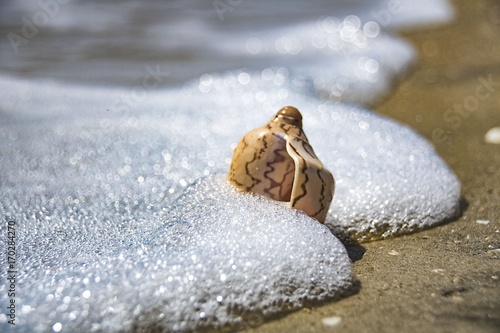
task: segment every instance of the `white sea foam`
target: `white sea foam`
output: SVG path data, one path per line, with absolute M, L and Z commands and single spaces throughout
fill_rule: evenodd
M 246 327 L 261 324 L 266 317 L 277 312 L 290 310 L 302 306 L 306 302 L 330 299 L 344 295 L 352 283 L 351 266 L 344 247 L 326 228 L 309 218 L 268 199 L 237 193 L 226 183 L 223 175 L 204 179 L 190 189 L 165 212 L 151 209 L 142 213 L 143 220 L 133 211 L 117 212 L 116 202 L 104 201 L 100 207 L 111 211 L 113 221 L 95 221 L 83 209 L 79 214 L 83 219 L 60 220 L 64 213 L 44 223 L 19 220 L 18 241 L 21 246 L 18 257 L 20 264 L 17 285 L 19 291 L 18 308 L 30 309 L 25 315 L 18 313 L 20 331 L 47 331 L 56 325 L 69 332 L 86 332 L 147 331 L 152 329 L 170 331 L 183 331 L 208 327 Z M 39 214 L 45 215 L 59 208 L 57 203 L 52 204 L 41 196 Z M 104 228 L 90 226 L 100 222 L 104 222 Z M 80 204 L 71 209 L 75 214 Z
M 208 76 L 181 89 L 151 92 L 133 109 L 107 107 L 125 95 L 123 91 L 76 87 L 46 82 L 29 82 L 0 78 L 0 106 L 3 120 L 0 141 L 2 192 L 0 214 L 17 222 L 20 297 L 17 304 L 29 310 L 29 316 L 19 316 L 21 329 L 44 331 L 57 324 L 67 330 L 123 331 L 132 327 L 155 326 L 181 330 L 208 327 L 252 325 L 274 313 L 300 307 L 308 300 L 332 299 L 343 294 L 353 285 L 349 262 L 343 247 L 326 228 L 303 214 L 266 199 L 237 193 L 223 181 L 232 148 L 246 130 L 262 125 L 284 104 L 296 105 L 303 113 L 305 130 L 319 157 L 337 178 L 337 191 L 326 223 L 338 234 L 363 240 L 396 235 L 428 227 L 453 216 L 458 206 L 460 186 L 456 178 L 428 144 L 410 129 L 360 107 L 321 100 L 296 90 L 285 69 L 275 68 L 259 74 L 239 72 Z M 217 174 L 199 182 L 186 191 L 185 187 L 204 176 Z M 6 286 L 1 286 L 2 304 L 6 299 Z

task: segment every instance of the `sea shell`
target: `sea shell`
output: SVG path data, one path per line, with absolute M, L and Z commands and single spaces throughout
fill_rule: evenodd
M 289 201 L 292 208 L 300 209 L 323 224 L 324 222 L 333 196 L 335 185 L 333 176 L 323 165 L 314 152 L 302 128 L 302 115 L 295 107 L 287 106 L 278 111 L 274 117 L 265 125 L 249 132 L 241 139 L 234 151 L 227 179 L 234 186 L 242 191 L 260 194 L 279 201 Z

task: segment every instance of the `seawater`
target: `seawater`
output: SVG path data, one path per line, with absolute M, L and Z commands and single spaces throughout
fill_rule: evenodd
M 298 1 L 284 2 L 234 1 L 216 9 L 211 2 L 152 1 L 147 3 L 74 1 L 51 6 L 55 12 L 31 39 L 23 36 L 23 22 L 30 20 L 35 24 L 41 7 L 38 3 L 10 2 L 1 4 L 2 36 L 14 33 L 28 40 L 15 50 L 9 38 L 3 38 L 0 47 L 0 152 L 1 216 L 16 224 L 16 329 L 28 332 L 106 332 L 159 330 L 182 331 L 242 328 L 259 325 L 274 314 L 294 310 L 312 302 L 337 299 L 353 292 L 354 278 L 346 250 L 334 235 L 365 241 L 400 235 L 441 223 L 457 214 L 460 182 L 424 139 L 407 127 L 370 111 L 365 106 L 389 91 L 392 82 L 417 58 L 413 48 L 394 34 L 397 26 L 447 21 L 453 13 L 447 1 L 393 2 L 352 3 L 345 1 L 304 4 Z M 263 124 L 283 105 L 296 105 L 304 114 L 304 128 L 315 151 L 337 180 L 337 191 L 324 226 L 300 212 L 257 195 L 237 193 L 223 180 L 234 147 L 244 133 Z M 0 285 L 0 304 L 9 304 L 8 284 Z M 0 314 L 0 327 L 10 327 L 8 315 Z M 7 268 L 7 257 L 1 256 L 0 264 Z M 7 223 L 1 225 L 2 235 L 7 233 Z M 7 243 L 0 243 L 4 254 Z

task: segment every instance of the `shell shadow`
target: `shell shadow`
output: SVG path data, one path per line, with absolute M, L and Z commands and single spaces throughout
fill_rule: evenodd
M 341 243 L 342 242 L 346 249 L 351 262 L 355 262 L 362 259 L 366 251 L 366 249 L 358 242 L 354 240 L 350 239 L 340 239 Z

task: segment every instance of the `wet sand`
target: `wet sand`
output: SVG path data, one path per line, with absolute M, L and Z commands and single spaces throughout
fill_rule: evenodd
M 376 111 L 409 125 L 434 144 L 437 151 L 458 176 L 462 184 L 463 212 L 458 219 L 435 228 L 407 236 L 364 244 L 350 248 L 359 289 L 355 294 L 339 301 L 303 309 L 248 331 L 263 332 L 500 332 L 500 144 L 486 144 L 483 137 L 490 128 L 500 126 L 500 3 L 495 0 L 482 0 L 476 1 L 458 0 L 453 2 L 457 11 L 457 20 L 445 26 L 435 27 L 402 33 L 414 45 L 421 55 L 418 63 L 397 85 L 393 93 L 374 107 Z M 330 326 L 323 324 L 322 319 L 333 316 L 340 317 L 340 323 Z

